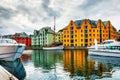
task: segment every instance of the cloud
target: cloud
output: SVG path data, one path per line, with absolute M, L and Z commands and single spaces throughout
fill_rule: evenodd
M 70 20 L 75 20 L 87 18 L 95 20 L 102 19 L 103 21 L 106 20 L 110 20 L 113 25 L 114 26 L 118 29 L 120 29 L 119 26 L 120 20 L 117 19 L 120 17 L 119 12 L 120 14 L 120 9 L 119 0 L 70 0 L 72 1 L 66 0 L 28 0 L 2 0 L 0 3 L 0 31 L 1 31 L 5 32 L 2 34 L 6 34 L 18 32 L 22 32 L 24 31 L 30 34 L 31 32 L 32 34 L 34 29 L 39 29 L 46 26 L 51 26 L 53 29 L 54 22 L 53 17 L 56 16 L 56 27 L 57 31 L 68 25 Z

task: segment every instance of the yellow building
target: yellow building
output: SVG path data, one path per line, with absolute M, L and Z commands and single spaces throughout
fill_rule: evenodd
M 86 19 L 82 20 L 76 20 L 75 22 L 71 20 L 67 27 L 63 29 L 63 46 L 89 46 L 94 45 L 94 39 L 97 39 L 97 42 L 100 43 L 105 40 L 108 39 L 115 39 L 116 41 L 117 37 L 117 31 L 112 25 L 110 21 L 103 21 L 103 22 L 100 20 L 97 21 Z
M 62 43 L 63 43 L 63 34 L 62 30 L 59 30 L 57 34 L 58 34 L 59 38 L 59 42 Z

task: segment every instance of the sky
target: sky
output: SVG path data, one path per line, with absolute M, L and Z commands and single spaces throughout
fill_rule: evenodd
M 38 30 L 42 28 L 43 27 L 49 26 L 50 27 L 53 29 L 54 23 L 54 16 L 56 16 L 56 31 L 57 31 L 67 26 L 71 20 L 75 21 L 76 20 L 87 19 L 96 20 L 101 19 L 102 21 L 106 21 L 110 20 L 113 26 L 118 30 L 120 29 L 120 1 L 118 0 L 1 0 L 0 3 L 0 34 L 4 35 L 5 34 L 14 34 L 15 32 L 19 33 L 21 32 L 25 32 L 28 34 L 33 34 L 34 29 Z

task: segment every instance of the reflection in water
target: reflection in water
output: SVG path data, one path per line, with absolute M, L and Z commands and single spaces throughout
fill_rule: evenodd
M 86 50 L 65 50 L 63 55 L 64 59 L 63 57 L 64 61 L 64 66 L 65 70 L 71 73 L 71 77 L 75 76 L 75 75 L 79 76 L 83 76 L 89 78 L 90 76 L 95 74 L 96 75 L 101 76 L 101 73 L 107 71 L 108 71 L 107 67 L 104 66 L 104 65 L 93 60 L 89 60 L 87 59 L 88 53 L 88 51 Z
M 99 57 L 101 58 L 96 57 L 92 57 L 88 55 L 88 51 L 86 50 L 65 50 L 53 51 L 37 50 L 33 50 L 31 56 L 30 54 L 26 54 L 27 57 L 22 57 L 23 62 L 27 73 L 28 73 L 26 79 L 27 80 L 33 80 L 31 79 L 37 80 L 69 80 L 75 78 L 77 76 L 81 77 L 80 76 L 84 77 L 89 80 L 91 79 L 100 78 L 102 77 L 102 73 L 105 72 L 110 72 L 113 67 L 115 67 L 119 66 L 120 59 L 115 60 L 117 59 L 107 58 L 109 59 L 105 58 L 106 59 Z M 109 60 L 112 59 L 111 61 Z M 28 58 L 28 62 L 27 60 Z M 30 56 L 27 56 L 28 55 Z M 34 78 L 35 76 L 35 79 Z
M 21 63 L 20 59 L 16 59 L 15 61 L 0 61 L 0 65 L 4 67 L 4 68 L 15 76 L 20 80 L 24 80 L 24 79 L 26 75 L 26 73 L 22 63 Z
M 58 51 L 54 51 L 50 50 L 52 51 L 48 51 L 40 50 L 42 51 L 38 50 L 34 50 L 32 56 L 32 60 L 34 63 L 35 67 L 42 67 L 44 69 L 52 69 L 50 68 L 55 67 L 55 63 L 62 61 L 62 54 L 60 54 L 64 51 L 56 50 Z

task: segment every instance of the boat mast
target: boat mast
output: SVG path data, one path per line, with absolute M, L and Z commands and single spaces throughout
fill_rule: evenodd
M 56 43 L 56 38 L 55 31 L 56 27 L 55 29 L 55 23 L 56 19 L 54 15 L 54 46 Z

